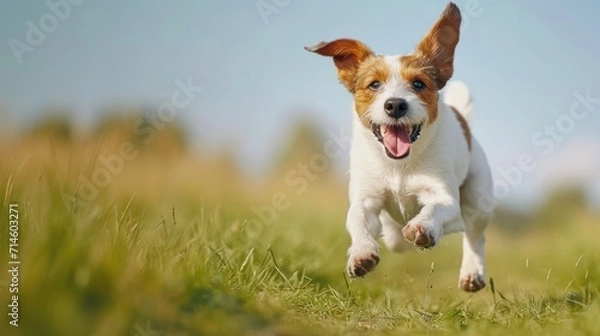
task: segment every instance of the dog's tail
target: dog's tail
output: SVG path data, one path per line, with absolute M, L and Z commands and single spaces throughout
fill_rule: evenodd
M 473 104 L 471 94 L 467 86 L 463 82 L 459 81 L 452 81 L 447 84 L 444 93 L 444 102 L 449 105 L 453 107 L 468 121 L 471 119 L 473 112 Z

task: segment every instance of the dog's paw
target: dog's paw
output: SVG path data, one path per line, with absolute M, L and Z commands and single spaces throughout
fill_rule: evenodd
M 430 248 L 434 247 L 437 243 L 440 237 L 440 233 L 435 231 L 433 226 L 427 225 L 421 223 L 417 224 L 413 223 L 408 223 L 402 230 L 405 239 L 409 242 L 419 247 L 424 248 Z
M 369 244 L 362 246 L 353 246 L 349 249 L 348 254 L 349 256 L 347 268 L 348 275 L 351 277 L 363 277 L 368 273 L 374 270 L 380 259 L 378 252 L 379 249 L 376 243 L 374 244 Z
M 459 277 L 459 288 L 467 292 L 476 292 L 484 288 L 486 285 L 484 275 L 476 273 L 471 273 L 473 274 L 469 274 Z

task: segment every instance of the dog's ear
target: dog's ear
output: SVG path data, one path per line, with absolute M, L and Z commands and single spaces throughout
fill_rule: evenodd
M 442 89 L 453 74 L 453 64 L 455 49 L 459 39 L 460 32 L 461 14 L 459 9 L 454 3 L 450 2 L 431 29 L 419 43 L 416 48 L 415 56 L 421 59 L 425 65 L 434 67 L 436 74 L 435 79 L 438 89 Z
M 366 45 L 359 41 L 351 39 L 339 39 L 331 42 L 321 42 L 314 45 L 305 47 L 307 51 L 313 52 L 323 56 L 327 56 L 332 57 L 338 72 L 338 78 L 342 83 L 350 92 L 354 92 L 355 80 L 356 73 L 361 63 L 366 59 L 374 55 L 373 53 Z

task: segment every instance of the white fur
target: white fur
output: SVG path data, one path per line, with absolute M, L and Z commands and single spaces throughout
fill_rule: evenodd
M 409 111 L 403 122 L 424 123 L 420 138 L 411 147 L 409 156 L 403 159 L 395 160 L 386 155 L 382 144 L 378 142 L 372 131 L 362 124 L 355 113 L 350 165 L 349 208 L 346 227 L 353 241 L 349 250 L 348 270 L 351 276 L 362 275 L 370 270 L 360 265 L 377 264 L 379 248 L 377 241 L 381 237 L 387 247 L 395 251 L 404 251 L 411 245 L 405 241 L 405 233 L 421 230 L 431 236 L 435 245 L 443 235 L 464 231 L 463 256 L 459 284 L 465 290 L 479 290 L 484 284 L 483 231 L 490 219 L 492 210 L 479 202 L 482 193 L 492 194 L 492 181 L 486 157 L 477 141 L 472 139 L 470 151 L 459 122 L 455 114 L 443 100 L 439 98 L 437 119 L 429 126 L 426 106 L 400 76 L 400 64 L 398 56 L 391 56 L 385 58 L 394 75 L 382 85 L 367 114 L 372 122 L 379 125 L 396 123 L 383 110 L 384 101 L 392 96 L 406 99 L 409 105 Z M 472 106 L 469 94 L 462 90 L 447 90 L 445 101 L 463 102 L 456 107 L 463 113 L 470 113 Z M 367 271 L 362 274 L 356 273 L 357 267 Z
M 444 99 L 445 103 L 456 108 L 465 118 L 466 120 L 470 120 L 473 114 L 473 104 L 471 95 L 468 88 L 464 82 L 458 81 L 452 81 L 447 84 L 444 90 Z

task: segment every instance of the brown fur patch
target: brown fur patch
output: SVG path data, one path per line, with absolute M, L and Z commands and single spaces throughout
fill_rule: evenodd
M 378 91 L 374 91 L 368 87 L 372 82 L 377 81 L 381 82 L 382 84 L 388 81 L 391 76 L 391 69 L 382 56 L 373 56 L 364 61 L 357 72 L 355 82 L 353 86 L 354 94 L 354 98 L 355 110 L 364 126 L 370 128 L 371 126 L 370 121 L 365 118 L 366 113 L 379 93 Z
M 422 62 L 435 68 L 434 79 L 439 90 L 442 89 L 453 74 L 453 62 L 455 49 L 459 40 L 461 17 L 460 11 L 455 4 L 449 2 L 444 11 L 431 29 L 419 43 L 416 49 L 415 56 Z
M 372 51 L 367 46 L 361 42 L 353 39 L 339 39 L 331 42 L 321 42 L 309 47 L 305 47 L 306 50 L 325 56 L 333 57 L 334 63 L 338 71 L 338 77 L 341 83 L 352 93 L 354 93 L 354 84 L 359 67 L 362 62 L 374 55 Z
M 468 149 L 471 150 L 471 132 L 468 124 L 466 120 L 463 116 L 463 115 L 459 113 L 457 109 L 451 106 L 450 107 L 456 116 L 459 122 L 466 140 L 467 141 Z
M 455 48 L 459 40 L 459 32 L 461 17 L 458 7 L 454 3 L 449 3 L 440 17 L 426 35 L 419 43 L 414 54 L 406 56 L 402 56 L 400 60 L 402 64 L 401 76 L 409 83 L 419 80 L 425 84 L 426 88 L 415 92 L 424 103 L 427 108 L 429 116 L 429 124 L 433 123 L 438 117 L 438 102 L 439 98 L 438 91 L 443 88 L 452 75 L 453 71 L 453 63 Z
M 437 88 L 435 68 L 428 66 L 424 60 L 413 55 L 400 57 L 401 67 L 401 75 L 405 81 L 409 84 L 417 80 L 422 81 L 426 87 L 422 90 L 415 92 L 423 103 L 426 105 L 429 117 L 429 124 L 431 124 L 437 119 L 438 113 L 438 101 L 439 97 Z

